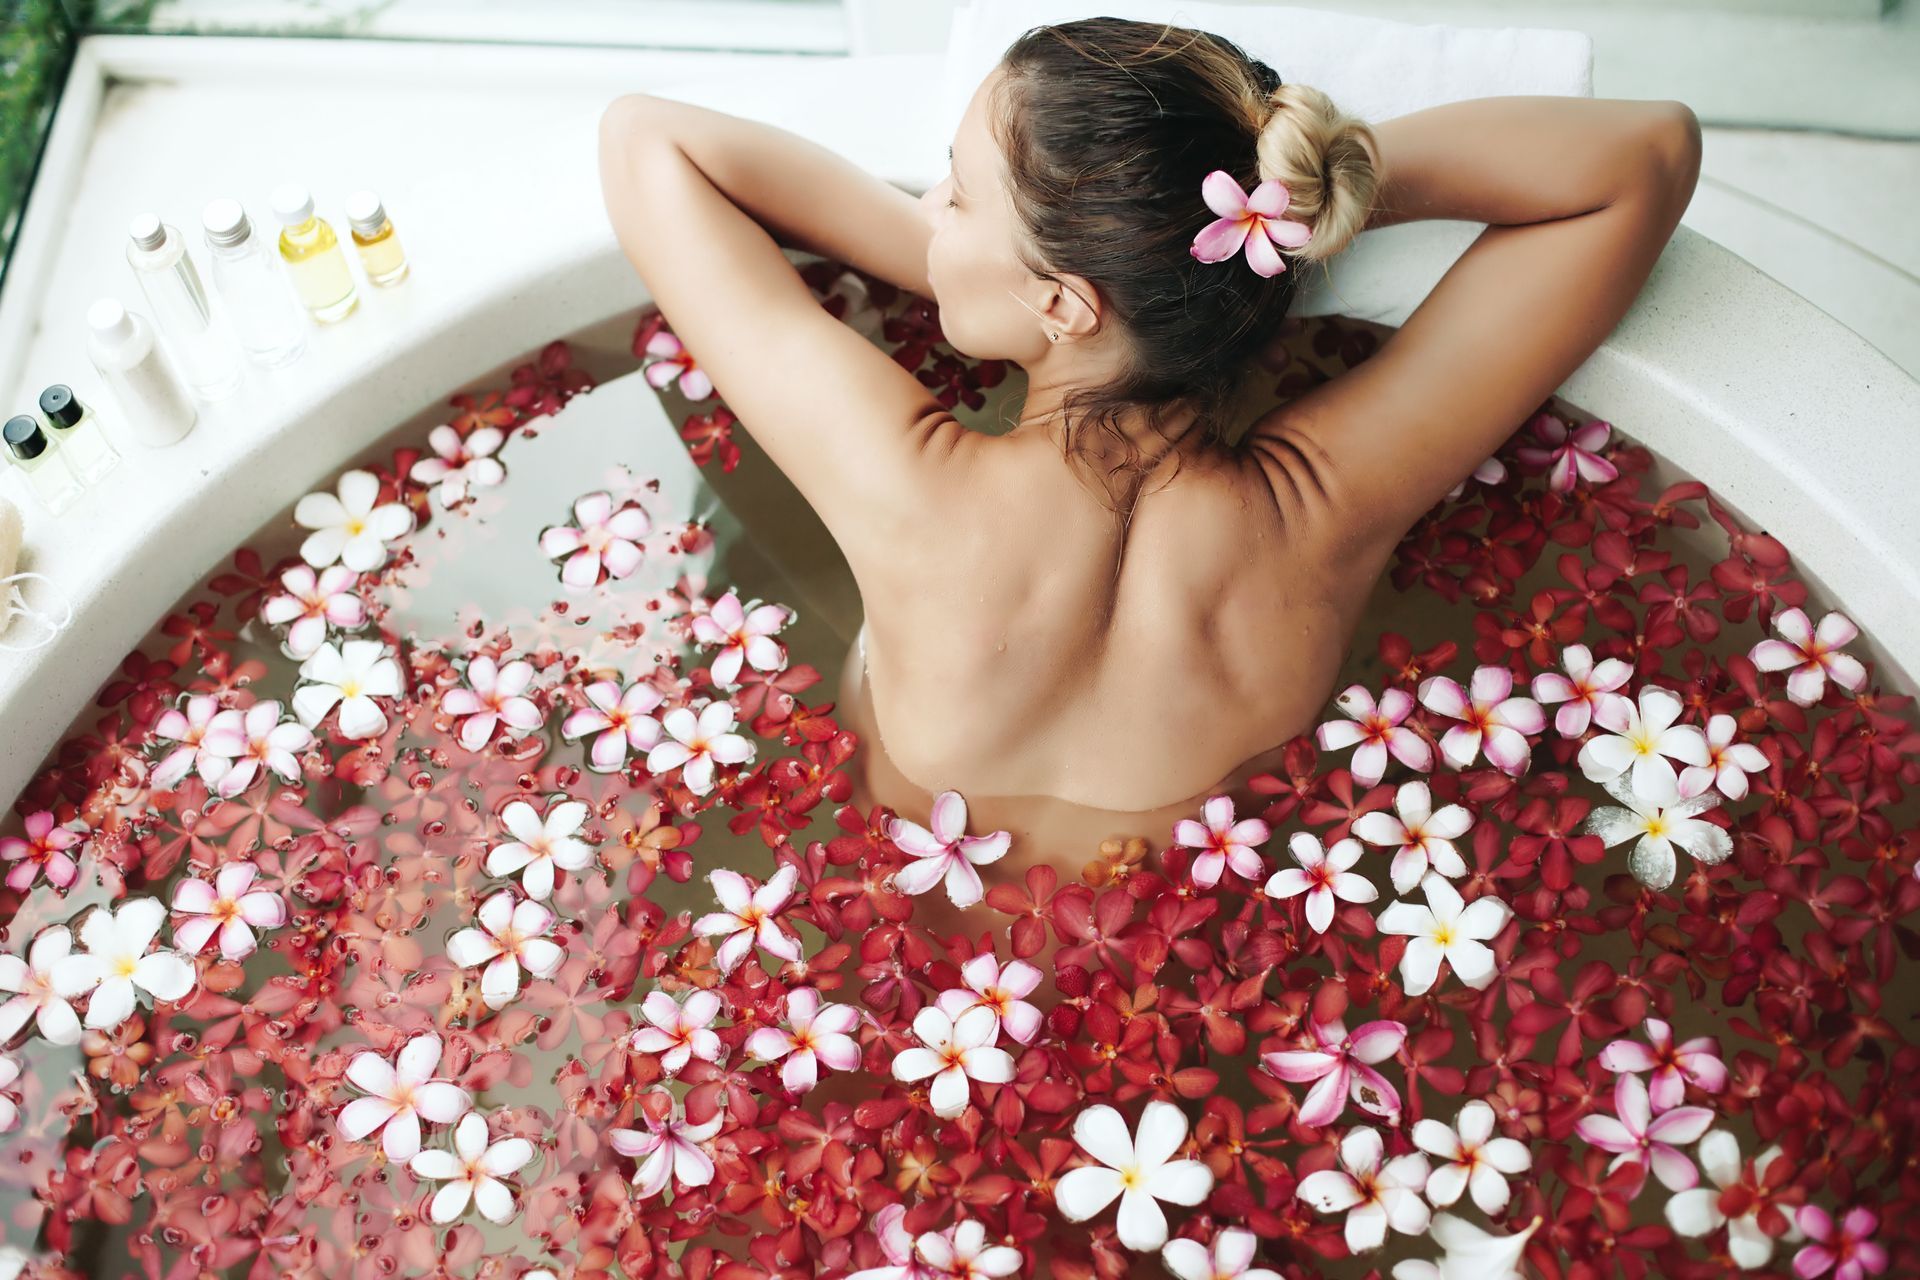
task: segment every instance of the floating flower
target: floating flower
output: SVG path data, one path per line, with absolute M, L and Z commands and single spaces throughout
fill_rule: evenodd
M 1217 217 L 1196 233 L 1190 246 L 1190 256 L 1204 264 L 1228 260 L 1243 249 L 1248 263 L 1258 276 L 1273 277 L 1288 269 L 1280 251 L 1299 248 L 1309 242 L 1312 230 L 1307 223 L 1281 217 L 1291 203 L 1287 184 L 1275 178 L 1260 182 L 1250 196 L 1224 168 L 1209 172 L 1201 184 L 1202 200 Z
M 716 764 L 746 764 L 754 758 L 755 746 L 748 738 L 732 732 L 737 712 L 728 700 L 713 700 L 696 712 L 688 707 L 675 708 L 662 716 L 661 725 L 668 739 L 652 747 L 647 756 L 647 769 L 658 777 L 680 767 L 682 780 L 696 796 L 712 792 Z
M 464 437 L 452 425 L 440 424 L 428 433 L 428 443 L 436 456 L 420 458 L 409 470 L 409 479 L 424 485 L 437 487 L 434 495 L 442 508 L 452 508 L 467 499 L 470 488 L 498 486 L 505 479 L 505 469 L 495 456 L 505 440 L 505 433 L 494 427 L 479 427 Z
M 222 707 L 217 698 L 203 694 L 188 697 L 183 708 L 167 708 L 153 724 L 153 738 L 178 744 L 155 765 L 147 780 L 153 789 L 170 790 L 190 772 L 196 772 L 210 786 L 219 782 L 247 747 L 241 711 Z
M 198 955 L 218 933 L 222 957 L 229 961 L 242 960 L 258 947 L 253 930 L 280 928 L 287 920 L 286 902 L 276 892 L 250 889 L 259 868 L 251 861 L 234 861 L 221 866 L 213 883 L 189 876 L 177 884 L 171 905 L 174 911 L 189 917 L 174 928 L 174 944 L 188 955 Z
M 1395 1123 L 1401 1110 L 1398 1092 L 1372 1065 L 1395 1055 L 1406 1041 L 1407 1029 L 1403 1023 L 1386 1020 L 1369 1021 L 1349 1033 L 1342 1018 L 1311 1022 L 1310 1033 L 1316 1049 L 1264 1053 L 1260 1061 L 1274 1076 L 1292 1083 L 1315 1082 L 1300 1106 L 1299 1120 L 1318 1129 L 1331 1124 L 1342 1114 L 1348 1097 L 1365 1110 Z
M 719 1133 L 723 1118 L 718 1114 L 705 1123 L 694 1125 L 679 1117 L 679 1106 L 664 1089 L 654 1089 L 643 1098 L 639 1113 L 644 1129 L 615 1128 L 608 1132 L 608 1142 L 617 1153 L 639 1160 L 633 1182 L 642 1200 L 660 1193 L 674 1177 L 685 1187 L 706 1186 L 714 1176 L 714 1162 L 701 1145 Z
M 845 1280 L 940 1280 L 939 1275 L 919 1258 L 915 1251 L 915 1241 L 903 1226 L 907 1208 L 901 1203 L 891 1203 L 881 1208 L 873 1216 L 874 1237 L 887 1264 L 876 1268 L 869 1268 L 851 1273 Z
M 969 907 L 982 900 L 985 888 L 975 867 L 999 861 L 1010 849 L 1011 834 L 1003 830 L 984 836 L 966 836 L 967 805 L 959 792 L 950 790 L 940 793 L 934 800 L 930 815 L 931 829 L 905 819 L 894 817 L 888 831 L 889 840 L 899 849 L 915 859 L 894 876 L 895 887 L 903 894 L 917 895 L 944 881 L 950 899 L 956 907 Z
M 1326 850 L 1317 836 L 1302 831 L 1289 836 L 1288 849 L 1300 867 L 1279 869 L 1268 880 L 1263 891 L 1270 898 L 1283 899 L 1304 893 L 1307 922 L 1317 932 L 1324 933 L 1332 922 L 1336 909 L 1335 898 L 1358 904 L 1377 900 L 1377 889 L 1368 879 L 1350 870 L 1364 852 L 1360 843 L 1350 836 L 1341 838 Z
M 1701 1138 L 1696 1149 L 1700 1166 L 1712 1186 L 1696 1186 L 1670 1196 L 1664 1209 L 1667 1220 L 1677 1234 L 1691 1238 L 1705 1236 L 1725 1225 L 1728 1229 L 1728 1254 L 1737 1265 L 1750 1270 L 1763 1267 L 1771 1260 L 1775 1239 L 1761 1227 L 1758 1209 L 1729 1218 L 1720 1206 L 1725 1192 L 1745 1184 L 1736 1138 L 1724 1129 L 1712 1129 Z M 1768 1170 L 1784 1153 L 1777 1143 L 1763 1151 L 1754 1162 L 1755 1182 L 1765 1184 Z M 1787 1214 L 1788 1229 L 1781 1238 L 1790 1243 L 1797 1242 L 1803 1237 L 1791 1214 Z
M 521 965 L 536 978 L 549 978 L 558 970 L 566 954 L 561 946 L 546 936 L 555 925 L 555 914 L 540 902 L 527 899 L 516 901 L 511 889 L 501 889 L 485 899 L 477 910 L 478 925 L 457 930 L 447 942 L 446 957 L 462 969 L 486 965 L 480 980 L 484 1003 L 495 1010 L 512 1001 L 519 992 Z
M 241 795 L 268 769 L 289 783 L 299 782 L 303 774 L 298 754 L 310 750 L 316 740 L 311 731 L 296 721 L 283 719 L 283 706 L 278 700 L 264 700 L 253 704 L 239 717 L 243 748 L 212 789 L 217 796 L 231 798 Z
M 1458 804 L 1448 804 L 1435 813 L 1432 809 L 1430 789 L 1425 781 L 1414 779 L 1399 786 L 1394 799 L 1398 817 L 1381 810 L 1371 810 L 1352 821 L 1352 834 L 1370 844 L 1396 848 L 1389 875 L 1396 894 L 1406 894 L 1419 884 L 1429 869 L 1449 879 L 1467 875 L 1468 869 L 1452 841 L 1469 830 L 1474 822 L 1469 810 Z
M 779 671 L 787 664 L 785 647 L 771 637 L 792 620 L 793 612 L 780 604 L 760 604 L 749 612 L 745 610 L 736 592 L 730 590 L 713 602 L 709 611 L 691 620 L 692 635 L 701 644 L 719 647 L 710 665 L 710 676 L 715 685 L 723 687 L 735 685 L 743 662 L 762 672 Z
M 10 1056 L 0 1055 L 0 1133 L 10 1132 L 18 1126 L 20 1115 L 18 1102 L 11 1092 L 22 1072 L 18 1060 Z
M 1815 629 L 1804 610 L 1796 606 L 1777 612 L 1771 621 L 1775 631 L 1785 639 L 1760 640 L 1748 653 L 1748 657 L 1761 672 L 1787 670 L 1786 690 L 1791 701 L 1803 707 L 1816 705 L 1824 695 L 1826 678 L 1831 676 L 1837 684 L 1855 693 L 1866 685 L 1866 668 L 1856 659 L 1838 650 L 1858 637 L 1857 627 L 1838 611 L 1825 614 Z
M 327 636 L 329 627 L 345 631 L 356 631 L 366 624 L 368 616 L 365 602 L 356 591 L 360 575 L 344 565 L 332 565 L 319 572 L 302 563 L 286 570 L 280 575 L 284 592 L 267 597 L 261 605 L 260 618 L 271 626 L 289 626 L 285 638 L 286 654 L 300 661 L 313 655 Z
M 307 494 L 298 501 L 292 515 L 296 523 L 314 531 L 301 543 L 300 556 L 311 566 L 319 570 L 339 562 L 359 574 L 383 566 L 388 556 L 387 544 L 413 530 L 414 516 L 405 503 L 393 502 L 375 507 L 380 485 L 379 478 L 369 471 L 356 469 L 345 472 L 339 479 L 337 495 L 325 491 Z
M 169 949 L 147 953 L 167 916 L 166 907 L 159 899 L 147 897 L 126 901 L 115 910 L 96 906 L 81 924 L 79 935 L 85 951 L 66 955 L 53 962 L 50 975 L 56 994 L 70 1000 L 91 992 L 84 1026 L 101 1030 L 115 1028 L 136 1011 L 136 987 L 159 1001 L 181 1001 L 193 989 L 196 971 L 189 961 Z
M 1159 1250 L 1167 1243 L 1168 1225 L 1159 1201 L 1188 1206 L 1200 1204 L 1213 1188 L 1214 1176 L 1206 1164 L 1193 1159 L 1172 1160 L 1188 1135 L 1188 1117 L 1172 1103 L 1156 1098 L 1146 1103 L 1136 1134 L 1129 1136 L 1125 1120 L 1115 1108 L 1102 1104 L 1086 1108 L 1076 1117 L 1073 1132 L 1077 1144 L 1100 1164 L 1076 1167 L 1060 1175 L 1055 1184 L 1055 1201 L 1063 1216 L 1074 1222 L 1086 1221 L 1119 1198 L 1116 1227 L 1122 1245 L 1139 1252 Z
M 744 1045 L 746 1053 L 764 1061 L 782 1061 L 781 1080 L 787 1091 L 796 1094 L 808 1092 L 817 1084 L 820 1065 L 840 1071 L 854 1070 L 860 1063 L 860 1049 L 850 1033 L 859 1021 L 859 1011 L 852 1005 L 822 1004 L 818 990 L 802 986 L 789 992 L 785 1002 L 787 1030 L 763 1026 L 748 1037 Z
M 1555 715 L 1555 728 L 1565 738 L 1577 738 L 1584 735 L 1599 707 L 1617 703 L 1623 712 L 1632 706 L 1627 698 L 1615 691 L 1632 679 L 1633 667 L 1619 659 L 1611 657 L 1594 664 L 1590 648 L 1576 642 L 1562 649 L 1561 662 L 1568 675 L 1550 671 L 1537 673 L 1532 680 L 1531 691 L 1535 700 L 1543 704 L 1562 703 Z
M 348 640 L 339 648 L 328 640 L 299 667 L 301 676 L 311 682 L 296 689 L 292 700 L 296 715 L 309 730 L 318 726 L 337 702 L 339 706 L 338 730 L 346 739 L 366 739 L 382 735 L 389 723 L 375 697 L 401 697 L 404 685 L 400 667 L 380 640 Z
M 644 509 L 632 502 L 615 509 L 611 495 L 601 490 L 578 497 L 572 508 L 577 527 L 561 525 L 544 528 L 540 535 L 541 551 L 551 558 L 567 557 L 560 576 L 563 583 L 574 588 L 590 588 L 602 581 L 602 572 L 617 580 L 630 576 L 642 562 L 642 552 L 637 542 L 651 531 L 651 522 Z
M 1214 1237 L 1211 1250 L 1196 1240 L 1181 1238 L 1169 1240 L 1162 1249 L 1162 1260 L 1167 1270 L 1179 1280 L 1281 1280 L 1279 1273 L 1266 1268 L 1253 1267 L 1258 1239 L 1252 1231 L 1230 1227 L 1219 1230 Z
M 925 1047 L 908 1048 L 897 1055 L 891 1068 L 896 1079 L 908 1084 L 932 1076 L 928 1100 L 936 1116 L 953 1119 L 966 1110 L 970 1096 L 969 1078 L 986 1083 L 1005 1083 L 1012 1080 L 1015 1066 L 1010 1054 L 990 1044 L 998 1031 L 998 1020 L 987 1008 L 975 1007 L 954 1021 L 935 1006 L 923 1006 L 912 1022 L 913 1030 Z
M 1190 870 L 1193 882 L 1202 887 L 1211 887 L 1218 883 L 1224 869 L 1230 869 L 1243 880 L 1256 881 L 1265 873 L 1265 866 L 1255 846 L 1265 842 L 1272 834 L 1269 825 L 1261 819 L 1234 820 L 1235 805 L 1231 796 L 1221 795 L 1208 798 L 1203 807 L 1203 821 L 1182 818 L 1174 826 L 1173 837 L 1178 844 L 1196 851 Z
M 722 1006 L 721 996 L 709 990 L 696 989 L 681 1003 L 663 991 L 651 991 L 641 1003 L 641 1017 L 651 1025 L 638 1027 L 631 1033 L 629 1044 L 633 1051 L 660 1055 L 660 1070 L 668 1077 L 676 1076 L 694 1056 L 708 1062 L 719 1062 L 724 1051 L 717 1034 L 710 1028 Z
M 432 1032 L 411 1037 L 400 1050 L 395 1064 L 389 1064 L 382 1055 L 367 1050 L 356 1054 L 349 1062 L 345 1078 L 368 1095 L 345 1104 L 335 1119 L 342 1137 L 357 1142 L 379 1131 L 382 1135 L 382 1149 L 390 1161 L 407 1162 L 420 1151 L 421 1120 L 450 1125 L 472 1108 L 471 1094 L 451 1081 L 433 1076 L 443 1052 L 442 1040 Z
M 1574 1131 L 1591 1145 L 1617 1154 L 1608 1167 L 1610 1172 L 1629 1162 L 1638 1162 L 1642 1185 L 1648 1169 L 1671 1191 L 1684 1191 L 1698 1182 L 1697 1169 L 1678 1148 L 1699 1140 L 1715 1117 L 1709 1108 L 1685 1106 L 1670 1108 L 1655 1115 L 1646 1084 L 1635 1074 L 1617 1076 L 1614 1094 L 1615 1117 L 1592 1113 L 1579 1119 Z
M 1424 1260 L 1407 1260 L 1396 1264 L 1391 1273 L 1393 1280 L 1525 1280 L 1520 1269 L 1527 1242 L 1543 1221 L 1537 1216 L 1521 1231 L 1506 1235 L 1494 1235 L 1466 1220 L 1447 1213 L 1433 1214 L 1429 1237 L 1446 1252 L 1439 1264 Z
M 1418 685 L 1419 702 L 1439 714 L 1463 721 L 1443 733 L 1440 744 L 1442 754 L 1455 769 L 1466 769 L 1483 749 L 1489 763 L 1512 776 L 1525 775 L 1531 762 L 1529 735 L 1544 732 L 1543 708 L 1529 696 L 1511 696 L 1513 673 L 1505 666 L 1485 665 L 1476 668 L 1471 678 L 1471 697 L 1457 682 L 1446 676 L 1430 676 Z
M 1848 1210 L 1837 1225 L 1826 1211 L 1812 1205 L 1802 1205 L 1798 1211 L 1797 1226 L 1812 1243 L 1804 1245 L 1794 1256 L 1794 1275 L 1801 1280 L 1812 1280 L 1832 1269 L 1836 1280 L 1858 1280 L 1885 1272 L 1889 1262 L 1887 1250 L 1872 1239 L 1878 1227 L 1878 1214 L 1862 1205 Z
M 44 872 L 49 883 L 62 890 L 69 888 L 78 877 L 78 865 L 71 851 L 83 842 L 83 834 L 57 824 L 51 810 L 37 810 L 24 818 L 25 837 L 0 837 L 0 860 L 16 864 L 7 872 L 6 883 L 9 888 L 25 891 Z
M 454 1151 L 423 1149 L 410 1158 L 409 1166 L 415 1177 L 446 1183 L 431 1198 L 427 1214 L 436 1224 L 448 1224 L 463 1216 L 470 1202 L 488 1220 L 500 1225 L 510 1221 L 517 1211 L 513 1190 L 505 1181 L 531 1161 L 536 1149 L 526 1138 L 510 1137 L 488 1144 L 488 1122 L 476 1111 L 469 1111 L 458 1121 L 453 1134 Z
M 614 681 L 602 680 L 586 685 L 584 692 L 591 705 L 571 711 L 562 722 L 562 738 L 570 742 L 589 734 L 595 735 L 589 754 L 589 767 L 597 772 L 611 772 L 625 768 L 629 751 L 645 752 L 662 742 L 663 728 L 650 713 L 662 704 L 665 696 L 654 686 L 638 681 L 622 690 Z
M 1421 882 L 1428 902 L 1423 906 L 1397 900 L 1382 912 L 1377 922 L 1381 932 L 1411 937 L 1399 967 L 1407 996 L 1423 995 L 1435 985 L 1440 961 L 1445 959 L 1463 983 L 1477 989 L 1487 987 L 1496 973 L 1496 960 L 1487 943 L 1497 936 L 1512 917 L 1510 906 L 1498 899 L 1485 895 L 1466 905 L 1456 889 L 1442 877 L 1431 873 Z
M 31 1018 L 43 1038 L 56 1045 L 72 1045 L 81 1039 L 81 1022 L 71 1003 L 56 991 L 52 976 L 55 965 L 71 953 L 72 935 L 66 926 L 58 925 L 43 929 L 30 943 L 25 961 L 10 954 L 0 955 L 0 992 L 12 994 L 0 1007 L 0 1044 L 9 1043 Z
M 526 735 L 540 728 L 545 718 L 535 703 L 524 695 L 535 673 L 531 662 L 516 659 L 500 667 L 491 656 L 482 654 L 471 658 L 465 674 L 470 688 L 452 688 L 442 696 L 441 709 L 460 720 L 456 731 L 461 746 L 470 751 L 481 751 L 491 740 L 497 727 L 503 723 L 510 729 Z
M 1043 1018 L 1038 1008 L 1024 999 L 1038 987 L 1042 974 L 1036 967 L 1022 960 L 1013 960 L 1002 966 L 990 952 L 974 957 L 961 966 L 960 974 L 967 988 L 943 990 L 936 1000 L 937 1007 L 956 1021 L 970 1009 L 980 1007 L 990 1009 L 1009 1038 L 1023 1044 L 1030 1044 L 1041 1028 Z
M 1678 773 L 1669 757 L 1695 767 L 1707 764 L 1706 739 L 1698 727 L 1675 724 L 1685 706 L 1670 690 L 1650 685 L 1640 689 L 1638 706 L 1622 700 L 1602 703 L 1594 718 L 1608 732 L 1591 737 L 1581 748 L 1577 761 L 1588 781 L 1601 782 L 1620 777 L 1630 770 L 1633 793 L 1653 803 L 1670 803 L 1678 797 Z
M 1649 1016 L 1644 1025 L 1650 1045 L 1643 1045 L 1630 1039 L 1617 1039 L 1608 1044 L 1598 1058 L 1602 1067 L 1615 1073 L 1652 1071 L 1648 1089 L 1653 1107 L 1663 1112 L 1684 1102 L 1686 1083 L 1691 1083 L 1709 1093 L 1719 1093 L 1726 1088 L 1729 1074 L 1719 1055 L 1717 1041 L 1711 1036 L 1695 1037 L 1675 1047 L 1669 1023 Z
M 1417 1121 L 1411 1134 L 1415 1145 L 1436 1159 L 1424 1189 L 1427 1199 L 1436 1207 L 1452 1206 L 1464 1192 L 1470 1192 L 1474 1203 L 1491 1218 L 1505 1211 L 1511 1193 L 1505 1175 L 1516 1175 L 1531 1168 L 1531 1154 L 1523 1144 L 1509 1137 L 1493 1137 L 1496 1118 L 1493 1108 L 1483 1100 L 1473 1099 L 1461 1107 L 1453 1128 L 1431 1118 Z
M 1727 830 L 1693 816 L 1719 803 L 1716 796 L 1709 792 L 1664 806 L 1642 799 L 1622 777 L 1603 782 L 1602 786 L 1626 807 L 1598 806 L 1582 821 L 1577 833 L 1597 835 L 1608 849 L 1629 839 L 1637 839 L 1629 858 L 1629 868 L 1634 877 L 1650 889 L 1663 890 L 1672 884 L 1678 868 L 1674 845 L 1684 848 L 1697 860 L 1709 865 L 1724 861 L 1732 854 L 1732 840 Z
M 957 1223 L 944 1232 L 927 1232 L 918 1237 L 914 1248 L 919 1257 L 939 1275 L 970 1280 L 977 1277 L 994 1278 L 1014 1275 L 1020 1268 L 1024 1259 L 1020 1250 L 1006 1245 L 987 1245 L 985 1226 L 977 1220 L 970 1219 Z
M 1352 684 L 1337 697 L 1335 705 L 1350 719 L 1329 721 L 1318 725 L 1315 738 L 1322 751 L 1332 751 L 1359 744 L 1348 766 L 1356 783 L 1369 787 L 1381 781 L 1389 754 L 1416 771 L 1429 772 L 1433 764 L 1431 744 L 1404 723 L 1415 707 L 1414 698 L 1403 689 L 1389 688 L 1382 693 L 1377 703 L 1365 686 Z
M 1515 450 L 1515 457 L 1530 469 L 1549 472 L 1548 488 L 1557 493 L 1571 493 L 1578 479 L 1583 478 L 1593 485 L 1603 485 L 1617 478 L 1618 468 L 1601 455 L 1610 435 L 1611 425 L 1603 420 L 1595 420 L 1574 428 L 1553 413 L 1541 412 L 1529 422 L 1533 437 L 1547 447 L 1520 445 Z
M 1707 758 L 1704 764 L 1689 767 L 1679 774 L 1678 793 L 1681 798 L 1690 798 L 1716 787 L 1729 802 L 1744 799 L 1749 789 L 1747 775 L 1768 769 L 1768 758 L 1758 747 L 1750 743 L 1732 741 L 1738 728 L 1734 716 L 1724 713 L 1715 713 L 1710 717 L 1704 734 Z
M 543 901 L 552 894 L 556 881 L 556 868 L 578 873 L 593 864 L 594 847 L 576 836 L 589 816 L 587 804 L 569 799 L 552 805 L 543 819 L 529 802 L 517 799 L 501 810 L 501 820 L 515 840 L 494 847 L 489 853 L 485 867 L 489 875 L 508 876 L 524 871 L 521 885 L 530 898 Z
M 785 864 L 756 889 L 746 877 L 726 869 L 717 869 L 708 876 L 723 910 L 700 917 L 693 925 L 696 934 L 713 936 L 726 935 L 716 950 L 715 961 L 723 974 L 729 973 L 758 945 L 772 955 L 791 962 L 799 962 L 804 954 L 797 939 L 783 930 L 776 917 L 791 899 L 798 875 L 792 864 Z
M 1344 1136 L 1339 1147 L 1339 1169 L 1319 1170 L 1300 1180 L 1296 1196 L 1322 1214 L 1345 1212 L 1344 1238 L 1350 1252 L 1361 1253 L 1378 1247 L 1384 1242 L 1388 1227 L 1405 1234 L 1421 1234 L 1429 1228 L 1430 1211 L 1420 1197 L 1428 1175 L 1427 1161 L 1417 1151 L 1383 1162 L 1384 1144 L 1378 1131 L 1369 1127 L 1355 1127 Z
M 657 389 L 665 389 L 677 383 L 680 394 L 694 402 L 712 397 L 714 388 L 710 379 L 678 337 L 665 329 L 659 329 L 652 334 L 644 348 L 645 355 L 656 357 L 646 365 L 644 375 L 649 385 Z

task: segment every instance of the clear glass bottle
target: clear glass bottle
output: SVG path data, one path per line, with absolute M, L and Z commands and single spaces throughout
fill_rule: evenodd
M 157 333 L 196 396 L 206 402 L 218 401 L 236 392 L 241 384 L 243 369 L 234 335 L 224 316 L 214 309 L 181 233 L 151 212 L 141 212 L 130 221 L 126 256 L 153 314 Z
M 44 389 L 39 398 L 39 407 L 58 446 L 60 455 L 69 461 L 71 470 L 82 485 L 94 485 L 117 466 L 122 457 L 106 439 L 97 414 L 83 402 L 64 384 L 54 384 Z
M 276 262 L 277 255 L 254 231 L 242 205 L 228 197 L 211 201 L 203 212 L 203 227 L 210 254 L 210 272 L 214 288 L 224 303 L 236 333 L 249 358 L 261 367 L 276 368 L 289 364 L 305 352 L 311 325 L 287 275 Z
M 344 319 L 357 307 L 358 295 L 344 252 L 330 224 L 315 215 L 311 195 L 299 184 L 287 183 L 276 187 L 270 198 L 275 215 L 283 227 L 278 239 L 278 251 L 303 305 L 318 322 L 329 323 Z
M 402 282 L 409 274 L 409 264 L 397 234 L 378 197 L 372 190 L 354 191 L 348 198 L 346 208 L 352 238 L 369 282 L 376 286 L 391 286 Z
M 51 514 L 58 515 L 67 510 L 80 495 L 81 486 L 34 416 L 23 414 L 8 420 L 0 432 L 12 461 L 24 472 L 29 487 L 38 502 Z

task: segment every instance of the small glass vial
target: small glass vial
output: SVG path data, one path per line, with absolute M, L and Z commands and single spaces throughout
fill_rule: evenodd
M 165 447 L 184 437 L 197 421 L 198 413 L 191 395 L 162 348 L 155 343 L 151 324 L 137 314 L 128 312 L 116 298 L 107 297 L 97 300 L 88 311 L 87 353 L 120 411 L 121 419 L 130 437 L 150 446 Z
M 290 364 L 305 352 L 311 325 L 286 273 L 276 264 L 274 252 L 255 233 L 242 205 L 230 198 L 217 198 L 205 206 L 202 218 L 213 286 L 223 302 L 244 350 L 255 365 L 270 369 Z
M 80 484 L 35 417 L 23 413 L 8 420 L 0 432 L 12 461 L 25 473 L 29 487 L 37 500 L 50 514 L 59 515 L 68 509 L 83 491 Z
M 54 384 L 44 389 L 39 398 L 39 407 L 59 448 L 59 454 L 69 462 L 70 469 L 82 485 L 92 486 L 115 468 L 121 460 L 120 455 L 107 440 L 98 416 L 91 408 L 79 400 L 66 384 Z
M 346 208 L 352 238 L 369 282 L 376 286 L 391 286 L 402 282 L 409 274 L 409 265 L 397 234 L 380 201 L 374 191 L 362 189 L 348 196 Z
M 206 402 L 220 401 L 238 390 L 242 381 L 242 367 L 234 337 L 223 316 L 215 311 L 180 231 L 151 212 L 140 212 L 130 220 L 127 259 L 144 294 L 161 341 L 172 356 L 197 397 Z
M 282 225 L 277 248 L 302 303 L 317 322 L 330 323 L 344 318 L 356 308 L 359 297 L 344 253 L 330 224 L 315 215 L 310 193 L 298 184 L 286 183 L 274 188 L 271 199 L 274 214 Z

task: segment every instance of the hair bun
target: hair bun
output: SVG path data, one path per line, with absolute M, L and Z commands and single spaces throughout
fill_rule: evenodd
M 1268 112 L 1256 143 L 1260 181 L 1279 179 L 1289 190 L 1288 217 L 1309 224 L 1313 234 L 1305 245 L 1286 253 L 1293 258 L 1323 262 L 1345 248 L 1366 223 L 1379 183 L 1378 141 L 1366 122 L 1341 110 L 1325 92 L 1306 84 L 1278 84 L 1266 94 Z

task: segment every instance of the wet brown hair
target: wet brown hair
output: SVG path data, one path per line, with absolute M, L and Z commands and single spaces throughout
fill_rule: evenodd
M 1154 431 L 1182 408 L 1196 413 L 1194 429 L 1224 441 L 1234 425 L 1228 420 L 1252 356 L 1274 338 L 1300 285 L 1300 263 L 1323 262 L 1346 246 L 1366 222 L 1378 182 L 1378 145 L 1367 123 L 1340 111 L 1321 90 L 1282 83 L 1274 70 L 1225 38 L 1186 27 L 1101 17 L 1029 29 L 1008 48 L 991 115 L 1007 163 L 1019 260 L 1041 279 L 1070 271 L 1092 282 L 1127 341 L 1132 358 L 1113 384 L 1068 390 L 1061 408 L 1067 457 L 1084 461 L 1101 445 L 1121 458 L 1101 476 L 1110 497 L 1135 500 L 1145 470 L 1140 451 L 1118 426 L 1121 413 L 1145 409 Z M 1228 172 L 1250 194 L 1262 180 L 1279 179 L 1291 194 L 1286 216 L 1313 228 L 1307 245 L 1282 252 L 1289 269 L 1267 279 L 1252 270 L 1242 253 L 1220 263 L 1201 263 L 1189 253 L 1194 235 L 1214 217 L 1200 197 L 1202 180 L 1216 168 Z

